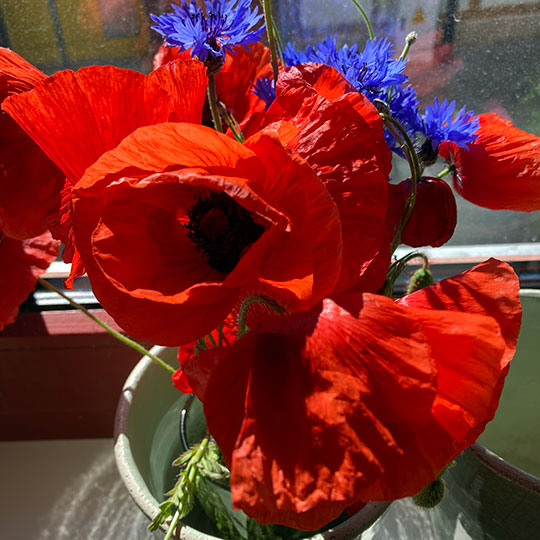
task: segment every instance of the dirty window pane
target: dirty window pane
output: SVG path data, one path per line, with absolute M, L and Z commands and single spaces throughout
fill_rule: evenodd
M 420 0 L 360 0 L 373 23 L 377 35 L 388 35 L 399 51 L 408 32 L 415 29 L 420 35 L 409 56 L 408 74 L 423 100 L 430 104 L 434 97 L 453 99 L 478 113 L 492 111 L 510 118 L 517 127 L 540 135 L 540 2 L 531 0 L 444 0 L 428 2 Z M 47 73 L 66 68 L 74 69 L 91 64 L 112 64 L 145 72 L 151 70 L 153 54 L 160 43 L 160 37 L 149 28 L 149 13 L 161 13 L 169 9 L 170 2 L 162 0 L 3 0 L 0 4 L 0 44 L 11 48 Z M 366 28 L 351 0 L 274 0 L 274 8 L 284 41 L 290 41 L 301 47 L 337 33 L 341 42 L 364 44 L 367 37 Z M 540 212 L 524 213 L 484 210 L 458 198 L 459 224 L 450 244 L 540 242 Z M 394 182 L 409 176 L 402 162 L 392 173 Z

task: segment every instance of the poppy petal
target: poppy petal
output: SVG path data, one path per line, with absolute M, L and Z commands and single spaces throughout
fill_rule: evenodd
M 55 259 L 59 250 L 60 243 L 52 238 L 48 231 L 39 236 L 24 240 L 17 240 L 3 235 L 0 239 L 0 296 L 3 300 L 0 304 L 0 331 L 6 325 L 13 322 L 18 312 L 18 307 L 34 289 L 39 276 L 43 274 Z
M 2 101 L 8 96 L 12 94 L 16 94 L 30 90 L 40 81 L 48 77 L 42 72 L 13 51 L 4 47 L 0 47 L 0 101 Z
M 57 73 L 38 84 L 29 92 L 11 97 L 4 101 L 3 107 L 64 173 L 68 179 L 67 190 L 81 178 L 85 170 L 106 151 L 112 149 L 126 136 L 138 127 L 168 120 L 172 112 L 171 97 L 143 74 L 110 66 L 91 66 L 74 73 L 68 70 Z M 60 230 L 65 235 L 60 238 L 68 247 L 67 253 L 75 253 L 71 241 L 71 205 L 61 203 L 53 227 L 56 232 L 56 224 L 61 224 Z M 80 266 L 73 266 L 67 285 L 84 272 Z M 70 261 L 66 256 L 63 260 Z
M 264 127 L 278 132 L 284 144 L 305 159 L 316 172 L 331 195 L 339 210 L 343 233 L 343 263 L 336 291 L 343 291 L 353 287 L 367 268 L 365 262 L 373 259 L 386 239 L 384 228 L 387 202 L 388 177 L 391 167 L 391 153 L 384 139 L 383 125 L 377 110 L 361 93 L 349 91 L 350 86 L 337 71 L 330 67 L 317 64 L 306 64 L 283 70 L 276 89 L 276 98 L 265 115 L 262 125 L 247 126 L 245 134 Z M 297 130 L 282 129 L 283 121 L 292 124 Z
M 4 234 L 14 238 L 31 238 L 44 232 L 48 227 L 47 216 L 58 204 L 58 197 L 63 181 L 62 173 L 24 132 L 9 115 L 0 112 L 0 199 L 5 213 Z M 39 82 L 47 76 L 8 48 L 0 48 L 0 104 L 9 96 L 30 90 Z
M 39 235 L 52 225 L 50 215 L 55 213 L 59 207 L 60 195 L 64 179 L 63 173 L 57 168 L 34 142 L 12 121 L 12 130 L 4 131 L 0 136 L 0 200 L 6 213 L 5 234 L 13 238 L 25 239 Z
M 492 258 L 459 275 L 443 280 L 397 300 L 400 305 L 417 308 L 454 311 L 490 316 L 496 320 L 500 327 L 500 331 L 506 343 L 505 362 L 509 362 L 515 352 L 521 321 L 521 308 L 519 300 L 519 281 L 511 266 L 501 261 Z
M 397 473 L 416 483 L 413 472 L 398 471 L 393 462 L 406 463 L 399 458 L 430 419 L 431 405 L 435 396 L 435 376 L 429 347 L 419 325 L 389 299 L 371 295 L 357 296 L 348 301 L 354 305 L 346 309 L 327 299 L 311 311 L 266 322 L 228 348 L 203 352 L 185 366 L 189 376 L 196 362 L 216 364 L 204 396 L 205 412 L 209 427 L 231 468 L 231 489 L 234 503 L 262 523 L 281 523 L 307 530 L 314 530 L 338 515 L 347 507 L 365 496 L 383 474 L 395 480 Z
M 259 77 L 272 77 L 272 69 L 270 59 L 270 50 L 260 42 L 251 44 L 249 50 L 242 46 L 234 47 L 234 54 L 226 54 L 225 64 L 215 78 L 217 95 L 220 101 L 224 103 L 227 108 L 242 128 L 255 113 L 264 111 L 265 102 L 253 93 L 253 85 Z
M 540 209 L 540 137 L 525 132 L 517 128 L 509 121 L 494 113 L 479 114 L 480 125 L 476 140 L 465 149 L 453 143 L 442 143 L 439 148 L 439 154 L 457 168 L 453 178 L 454 188 L 464 198 L 477 205 L 492 209 L 502 209 L 531 212 Z
M 169 96 L 145 75 L 132 71 L 109 66 L 89 66 L 74 73 L 68 70 L 59 72 L 38 84 L 32 91 L 8 98 L 2 106 L 61 169 L 74 185 L 81 178 L 85 170 L 105 152 L 115 147 L 121 140 L 138 127 L 166 121 L 171 113 L 171 101 Z
M 206 95 L 207 80 L 206 69 L 203 63 L 196 60 L 175 60 L 164 65 L 148 75 L 148 79 L 154 82 L 169 94 L 172 100 L 175 112 L 175 120 L 180 122 L 201 123 L 203 107 Z

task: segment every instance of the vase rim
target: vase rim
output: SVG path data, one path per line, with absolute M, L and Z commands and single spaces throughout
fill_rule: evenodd
M 540 494 L 540 478 L 537 477 L 517 467 L 476 441 L 469 449 L 481 462 L 500 476 L 536 494 Z

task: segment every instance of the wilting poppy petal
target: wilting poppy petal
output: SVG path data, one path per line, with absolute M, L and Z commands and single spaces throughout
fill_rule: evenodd
M 5 214 L 0 207 L 0 299 L 0 330 L 6 325 L 13 322 L 18 312 L 19 305 L 23 302 L 34 288 L 38 277 L 46 271 L 49 266 L 55 259 L 59 250 L 60 243 L 52 238 L 49 232 L 36 237 L 24 240 L 17 240 L 1 234 L 1 225 Z
M 341 239 L 337 209 L 315 174 L 302 159 L 289 155 L 277 140 L 263 135 L 245 146 L 209 128 L 190 124 L 173 123 L 141 128 L 128 137 L 115 149 L 105 154 L 89 169 L 74 190 L 74 218 L 76 242 L 88 272 L 94 292 L 104 307 L 128 333 L 159 343 L 174 345 L 188 343 L 213 330 L 231 311 L 241 294 L 258 292 L 272 295 L 294 309 L 311 304 L 332 291 L 339 272 Z
M 480 124 L 477 138 L 466 150 L 452 143 L 442 143 L 439 148 L 440 155 L 456 167 L 453 179 L 455 189 L 464 198 L 477 205 L 493 209 L 504 209 L 530 212 L 540 209 L 540 137 L 525 132 L 517 128 L 509 121 L 494 113 L 479 114 Z
M 315 529 L 357 501 L 390 500 L 415 494 L 435 478 L 447 463 L 475 440 L 493 416 L 513 349 L 504 340 L 514 344 L 519 328 L 518 280 L 506 264 L 489 262 L 457 277 L 419 291 L 428 293 L 424 299 L 416 292 L 393 306 L 388 298 L 368 294 L 339 296 L 305 312 L 263 322 L 229 348 L 206 351 L 193 358 L 185 367 L 189 380 L 201 372 L 200 364 L 211 364 L 213 373 L 200 392 L 208 424 L 231 469 L 231 484 L 234 503 L 261 522 L 277 522 L 304 529 Z M 490 305 L 486 297 L 488 274 L 499 290 L 495 303 Z M 433 300 L 441 292 L 441 303 Z
M 263 323 L 229 348 L 205 351 L 184 366 L 190 376 L 196 363 L 217 364 L 203 396 L 208 425 L 231 469 L 231 487 L 234 504 L 262 523 L 280 523 L 307 530 L 314 530 L 338 515 L 347 507 L 366 496 L 381 477 L 404 490 L 416 488 L 416 472 L 405 467 L 408 454 L 415 449 L 415 437 L 430 419 L 435 390 L 435 375 L 430 349 L 419 325 L 389 299 L 371 295 L 349 297 L 352 307 L 345 309 L 328 299 L 308 312 L 284 317 Z
M 63 181 L 63 174 L 11 118 L 4 112 L 0 110 L 0 198 L 5 214 L 4 233 L 13 238 L 29 238 L 43 233 L 48 227 L 48 214 L 58 206 L 59 195 Z M 28 91 L 47 76 L 9 49 L 0 48 L 0 104 L 9 96 Z
M 391 168 L 391 153 L 384 140 L 382 121 L 376 109 L 361 93 L 350 91 L 351 87 L 335 69 L 317 64 L 306 64 L 283 70 L 277 85 L 276 98 L 261 120 L 246 127 L 246 136 L 263 127 L 277 132 L 285 145 L 308 161 L 332 196 L 340 212 L 343 234 L 343 261 L 341 273 L 336 289 L 342 291 L 354 286 L 367 267 L 366 262 L 373 259 L 386 239 L 384 229 L 387 199 L 388 174 Z M 283 129 L 283 122 L 293 125 L 295 129 Z

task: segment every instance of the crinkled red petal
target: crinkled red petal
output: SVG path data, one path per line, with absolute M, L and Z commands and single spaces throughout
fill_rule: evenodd
M 47 215 L 58 207 L 58 198 L 63 180 L 62 173 L 12 119 L 6 113 L 0 113 L 0 200 L 6 214 L 5 218 L 4 233 L 13 238 L 30 238 L 41 234 L 48 228 Z M 0 104 L 9 96 L 30 90 L 47 76 L 9 49 L 0 48 Z
M 254 114 L 264 111 L 266 105 L 264 101 L 254 94 L 252 84 L 255 84 L 258 78 L 265 77 L 272 79 L 272 69 L 270 61 L 270 50 L 260 42 L 249 45 L 249 50 L 242 46 L 235 47 L 234 54 L 227 54 L 224 65 L 215 78 L 218 98 L 227 108 L 242 128 Z
M 514 355 L 520 328 L 522 311 L 519 299 L 519 281 L 511 266 L 496 259 L 492 258 L 458 275 L 441 281 L 398 300 L 398 304 L 410 307 L 454 311 L 484 315 L 494 318 L 500 326 L 500 331 L 506 343 L 505 360 L 507 364 Z
M 2 132 L 0 136 L 0 200 L 7 215 L 4 233 L 10 237 L 22 239 L 34 237 L 44 232 L 50 225 L 50 214 L 58 211 L 60 200 L 60 194 L 64 180 L 64 175 L 29 137 L 12 121 L 12 130 Z
M 0 47 L 0 102 L 4 100 L 8 95 L 16 94 L 30 90 L 40 81 L 48 77 L 42 72 L 13 51 L 6 48 Z
M 369 295 L 349 297 L 347 310 L 328 299 L 313 311 L 263 323 L 229 348 L 204 352 L 193 361 L 216 364 L 204 396 L 205 412 L 209 427 L 231 468 L 231 489 L 234 503 L 262 523 L 281 523 L 306 530 L 314 530 L 337 516 L 347 507 L 359 500 L 369 500 L 371 494 L 380 495 L 381 480 L 404 492 L 422 488 L 422 476 L 406 467 L 408 455 L 416 450 L 415 438 L 430 419 L 435 390 L 435 373 L 428 344 L 420 326 L 388 298 Z M 430 469 L 424 478 L 433 478 L 436 473 Z
M 255 122 L 246 128 L 245 135 L 264 127 L 278 133 L 287 147 L 308 161 L 330 193 L 339 210 L 343 233 L 343 264 L 336 290 L 342 291 L 354 286 L 367 267 L 365 263 L 373 259 L 387 238 L 384 232 L 387 198 L 388 177 L 391 167 L 391 153 L 384 139 L 382 122 L 376 108 L 360 93 L 351 91 L 351 87 L 335 69 L 317 64 L 307 64 L 283 70 L 279 80 L 275 100 L 260 122 Z M 293 125 L 295 129 L 283 129 L 283 121 Z
M 207 83 L 206 68 L 201 62 L 191 59 L 179 59 L 165 64 L 148 75 L 148 79 L 154 82 L 170 95 L 176 115 L 171 120 L 182 122 L 201 123 L 203 107 L 205 100 Z

